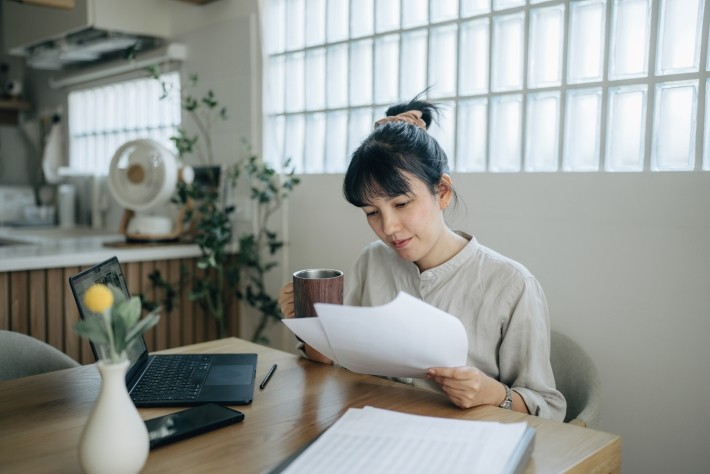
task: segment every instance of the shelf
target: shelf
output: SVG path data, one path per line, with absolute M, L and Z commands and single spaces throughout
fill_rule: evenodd
M 17 125 L 19 122 L 19 113 L 30 109 L 31 104 L 22 100 L 12 99 L 0 99 L 0 125 Z

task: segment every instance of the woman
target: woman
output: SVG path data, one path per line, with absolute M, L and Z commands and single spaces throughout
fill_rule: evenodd
M 417 386 L 442 390 L 455 405 L 464 408 L 486 405 L 499 406 L 552 419 L 563 420 L 566 406 L 563 396 L 556 390 L 549 359 L 549 318 L 545 296 L 538 282 L 524 266 L 479 244 L 473 236 L 450 229 L 444 220 L 444 211 L 456 198 L 444 151 L 427 132 L 437 107 L 416 97 L 411 102 L 390 107 L 370 135 L 354 153 L 344 180 L 343 190 L 346 200 L 364 211 L 368 223 L 380 240 L 366 247 L 345 279 L 344 304 L 372 306 L 385 304 L 394 299 L 399 291 L 405 291 L 460 319 L 466 328 L 469 344 L 468 366 L 462 367 L 433 367 L 427 370 L 427 380 L 401 380 Z M 285 317 L 293 317 L 293 286 L 288 283 L 281 291 L 279 299 Z M 333 363 L 308 345 L 301 344 L 302 355 L 319 362 Z

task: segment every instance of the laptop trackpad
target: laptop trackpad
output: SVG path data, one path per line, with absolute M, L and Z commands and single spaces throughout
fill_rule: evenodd
M 252 375 L 252 366 L 248 365 L 213 365 L 210 369 L 205 385 L 247 385 L 251 383 Z

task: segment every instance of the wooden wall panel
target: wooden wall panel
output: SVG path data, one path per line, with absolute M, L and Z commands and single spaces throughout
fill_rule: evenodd
M 207 316 L 204 310 L 200 304 L 195 304 L 195 316 L 196 314 L 194 333 L 196 341 L 206 340 L 206 324 Z M 205 272 L 197 267 L 196 262 L 194 262 L 192 275 L 197 278 L 203 278 Z
M 29 334 L 29 320 L 28 307 L 29 289 L 28 272 L 24 271 L 19 271 L 10 273 L 10 303 L 11 307 L 10 326 L 11 330 L 25 334 Z
M 152 282 L 150 280 L 150 275 L 154 268 L 154 262 L 140 262 L 140 284 L 141 292 L 145 298 L 155 302 L 155 293 Z M 153 328 L 147 331 L 144 335 L 149 352 L 157 351 L 157 326 L 154 326 Z M 132 296 L 136 296 L 138 293 L 131 293 Z
M 183 330 L 182 326 L 183 320 L 183 310 L 180 298 L 182 291 L 187 291 L 187 288 L 184 289 L 180 287 L 180 268 L 183 260 L 177 259 L 167 261 L 167 275 L 164 275 L 164 279 L 177 291 L 173 299 L 173 306 L 172 310 L 168 312 L 166 307 L 165 312 L 169 321 L 168 347 L 175 347 L 181 345 L 181 334 Z
M 73 297 L 70 291 L 68 295 L 65 295 L 65 290 L 69 290 L 68 282 L 64 282 L 62 269 L 56 268 L 46 270 L 46 277 L 46 296 L 47 340 L 52 346 L 64 349 L 64 334 L 65 310 L 64 303 L 66 297 L 73 301 Z
M 227 316 L 227 323 L 228 331 L 226 336 L 238 336 L 240 332 L 240 321 L 239 302 L 236 298 L 236 289 L 228 281 L 225 285 L 224 293 L 226 298 Z M 229 258 L 235 259 L 238 257 L 233 256 Z
M 74 332 L 73 327 L 79 319 L 79 313 L 68 282 L 69 277 L 85 269 L 74 266 L 54 269 L 7 272 L 0 272 L 0 329 L 7 329 L 31 335 L 54 346 L 82 364 L 94 363 L 95 359 L 88 342 Z M 160 324 L 144 335 L 150 351 L 200 342 L 216 338 L 217 331 L 215 322 L 211 315 L 206 314 L 199 305 L 189 300 L 189 294 L 192 283 L 189 279 L 193 274 L 197 279 L 203 272 L 197 268 L 195 258 L 162 261 L 130 262 L 121 264 L 129 291 L 133 295 L 143 294 L 148 299 L 165 307 L 165 289 L 156 290 L 149 277 L 155 269 L 159 270 L 163 278 L 171 284 L 176 291 L 173 308 L 170 312 L 164 311 Z M 233 297 L 226 306 L 227 334 L 238 336 L 239 304 Z M 182 283 L 181 278 L 183 272 L 188 272 Z
M 9 279 L 9 273 L 0 273 L 0 329 L 9 330 L 10 328 L 10 302 Z
M 229 298 L 227 303 L 228 307 L 228 311 L 227 315 L 228 319 L 228 332 L 227 336 L 235 336 L 239 334 L 240 322 L 239 306 L 239 302 L 233 294 L 233 291 L 231 291 L 227 294 L 233 297 Z
M 181 314 L 182 342 L 183 345 L 190 344 L 196 342 L 195 334 L 195 330 L 197 310 L 197 305 L 189 299 L 191 281 L 189 280 L 194 273 L 195 263 L 194 259 L 181 260 L 181 265 L 185 265 L 185 271 L 187 272 L 185 285 L 182 288 L 180 295 Z
M 29 284 L 28 299 L 30 322 L 30 335 L 41 340 L 47 340 L 47 325 L 46 321 L 47 315 L 46 297 L 47 293 L 46 270 L 33 270 L 29 272 Z
M 127 263 L 122 263 L 121 265 L 122 269 L 129 292 L 132 295 L 138 295 L 140 292 L 140 262 L 129 262 Z
M 168 340 L 171 323 L 169 314 L 163 304 L 162 315 L 160 321 L 157 326 L 154 327 L 155 335 L 155 344 L 156 350 L 162 350 L 169 347 Z M 169 281 L 171 276 L 168 273 L 168 265 L 167 261 L 155 261 L 154 271 L 158 271 L 164 280 Z M 165 298 L 166 290 L 163 288 L 158 288 L 153 290 L 153 299 L 161 305 Z

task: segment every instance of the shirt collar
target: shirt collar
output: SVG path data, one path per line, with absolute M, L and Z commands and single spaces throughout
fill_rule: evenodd
M 438 276 L 449 272 L 459 267 L 470 259 L 470 257 L 474 255 L 478 252 L 480 245 L 474 236 L 471 235 L 462 231 L 454 231 L 459 235 L 470 241 L 462 250 L 447 261 L 440 265 L 422 272 L 421 273 L 415 263 L 411 263 L 414 272 L 420 277 L 424 276 L 430 278 Z

